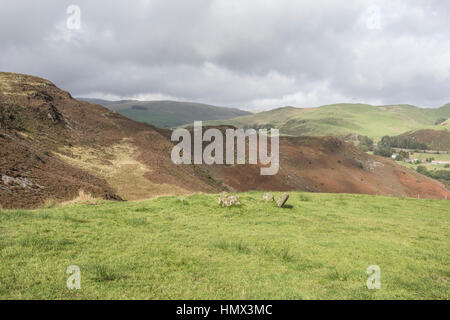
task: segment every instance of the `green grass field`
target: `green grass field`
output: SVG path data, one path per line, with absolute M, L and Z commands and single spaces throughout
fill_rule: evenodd
M 418 166 L 424 166 L 429 170 L 450 170 L 450 168 L 446 167 L 445 164 L 434 164 L 426 162 L 427 157 L 428 158 L 434 158 L 434 160 L 439 161 L 450 161 L 450 154 L 441 154 L 421 153 L 414 153 L 409 157 L 412 159 L 418 159 L 424 162 L 417 164 L 413 163 L 409 163 L 402 161 L 398 161 L 397 163 L 409 168 L 414 168 L 412 169 L 416 170 Z
M 357 195 L 315 194 L 292 192 L 286 208 L 277 208 L 274 204 L 262 202 L 262 192 L 240 193 L 241 207 L 221 208 L 217 206 L 217 195 L 194 195 L 187 197 L 183 203 L 174 196 L 136 202 L 102 202 L 87 204 L 74 204 L 55 208 L 34 210 L 8 210 L 0 212 L 0 299 L 322 299 L 450 299 L 450 232 L 449 202 L 441 200 L 425 200 Z M 368 265 L 378 265 L 381 269 L 381 290 L 368 290 L 366 285 Z M 68 290 L 66 286 L 68 265 L 78 265 L 81 270 L 81 290 Z
M 411 157 L 409 158 L 422 160 L 424 161 L 428 158 L 434 158 L 434 160 L 439 161 L 450 161 L 450 154 L 443 154 L 425 153 L 416 153 L 416 152 L 409 156 Z

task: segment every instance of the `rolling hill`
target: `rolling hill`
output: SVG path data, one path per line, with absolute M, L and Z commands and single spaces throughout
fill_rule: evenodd
M 81 100 L 102 105 L 127 117 L 136 121 L 144 122 L 159 127 L 175 127 L 191 123 L 196 120 L 214 120 L 227 119 L 251 114 L 250 112 L 244 111 L 236 108 L 220 107 L 204 104 L 188 102 L 166 101 L 140 101 L 134 100 L 110 101 L 98 99 L 80 98 Z
M 363 104 L 336 104 L 313 108 L 302 108 L 286 107 L 227 120 L 209 121 L 208 125 L 215 125 L 224 124 L 242 128 L 268 128 L 272 127 L 280 129 L 280 134 L 298 136 L 304 135 L 313 136 L 325 136 L 330 135 L 343 137 L 351 133 L 368 136 L 377 140 L 386 135 L 398 135 L 408 131 L 422 129 L 426 127 L 439 128 L 434 124 L 438 118 L 450 118 L 450 104 L 435 109 L 427 108 L 421 108 L 409 105 L 375 106 Z
M 173 144 L 170 140 L 171 130 L 158 128 L 129 119 L 100 105 L 74 99 L 69 93 L 58 88 L 50 81 L 32 76 L 12 73 L 0 73 L 0 208 L 12 208 L 17 207 L 36 208 L 47 204 L 69 201 L 87 193 L 93 196 L 113 200 L 136 200 L 165 195 L 228 191 L 269 190 L 277 191 L 300 190 L 316 192 L 359 193 L 445 199 L 450 195 L 443 184 L 401 166 L 389 159 L 369 155 L 335 137 L 280 137 L 280 171 L 274 176 L 260 176 L 261 165 L 175 165 L 170 158 Z

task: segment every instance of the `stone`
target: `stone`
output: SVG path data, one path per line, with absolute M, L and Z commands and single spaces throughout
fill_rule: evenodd
M 218 204 L 223 207 L 229 207 L 235 205 L 240 205 L 241 203 L 239 198 L 235 195 L 227 195 L 226 193 L 222 193 L 219 197 L 219 199 Z
M 270 193 L 264 193 L 263 198 L 263 200 L 267 202 L 271 202 L 274 201 L 274 196 Z
M 63 115 L 59 112 L 57 108 L 52 105 L 51 104 L 48 110 L 48 114 L 47 115 L 50 120 L 54 123 L 58 123 L 62 121 L 64 119 Z
M 287 201 L 289 197 L 289 194 L 285 193 L 283 193 L 280 198 L 279 198 L 277 202 L 277 206 L 281 208 L 281 207 L 285 207 L 284 206 Z
M 7 186 L 10 185 L 15 185 L 19 186 L 24 189 L 28 189 L 32 187 L 34 185 L 33 184 L 29 179 L 20 177 L 16 178 L 5 175 L 2 175 L 2 179 L 3 183 Z
M 221 206 L 223 206 L 223 203 L 226 197 L 227 197 L 226 193 L 221 193 L 218 200 L 218 204 Z

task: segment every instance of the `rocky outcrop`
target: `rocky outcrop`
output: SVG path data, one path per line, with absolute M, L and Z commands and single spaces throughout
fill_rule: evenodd
M 27 178 L 23 177 L 19 177 L 15 178 L 7 175 L 3 175 L 2 174 L 1 179 L 4 185 L 1 189 L 8 190 L 12 188 L 17 187 L 24 189 L 31 189 L 33 188 L 44 189 L 45 187 L 33 182 Z

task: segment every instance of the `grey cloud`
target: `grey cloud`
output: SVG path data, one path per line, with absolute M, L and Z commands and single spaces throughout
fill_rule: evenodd
M 121 97 L 149 96 L 156 94 L 177 98 L 224 105 L 259 108 L 281 106 L 286 102 L 301 107 L 334 102 L 338 99 L 352 101 L 390 103 L 408 103 L 427 106 L 438 106 L 449 102 L 450 74 L 450 33 L 449 4 L 442 1 L 399 1 L 375 0 L 370 2 L 361 0 L 335 1 L 278 1 L 206 0 L 176 1 L 172 0 L 134 1 L 1 1 L 0 20 L 0 70 L 33 74 L 47 78 L 76 95 L 111 95 Z M 67 6 L 73 3 L 80 5 L 82 29 L 78 31 L 68 30 L 65 25 Z M 372 30 L 366 27 L 367 8 L 378 5 L 380 29 Z

